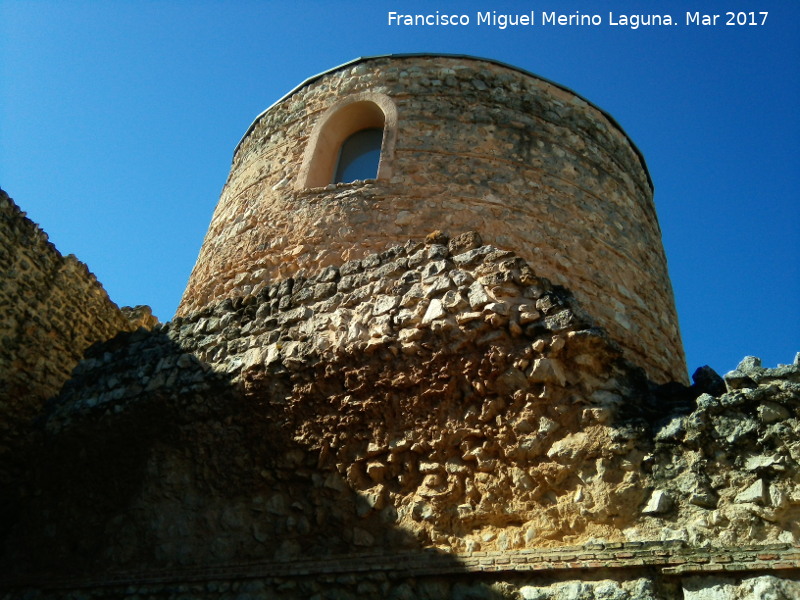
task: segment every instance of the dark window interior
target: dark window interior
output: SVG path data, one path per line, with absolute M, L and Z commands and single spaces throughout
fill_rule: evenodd
M 342 144 L 333 183 L 348 183 L 356 180 L 375 179 L 377 175 L 383 133 L 383 129 L 369 128 L 357 132 L 349 136 Z

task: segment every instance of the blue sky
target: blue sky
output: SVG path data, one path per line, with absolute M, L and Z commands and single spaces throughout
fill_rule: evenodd
M 800 33 L 800 3 L 793 1 L 645 1 L 563 0 L 428 2 L 285 1 L 59 2 L 0 0 L 0 184 L 45 231 L 63 254 L 73 253 L 89 265 L 117 304 L 150 304 L 161 320 L 171 319 L 198 253 L 238 140 L 261 111 L 309 76 L 360 56 L 409 52 L 464 53 L 511 63 L 571 88 L 613 115 L 640 148 L 650 168 L 690 372 L 706 363 L 723 374 L 747 354 L 759 355 L 767 366 L 791 362 L 800 345 L 800 151 Z M 468 14 L 472 24 L 458 27 L 389 27 L 387 12 Z M 535 13 L 537 26 L 500 29 L 476 25 L 476 13 L 495 10 L 499 13 Z M 672 15 L 679 25 L 635 28 L 609 25 L 609 11 L 615 15 L 653 12 Z M 594 27 L 540 26 L 541 12 L 600 14 L 604 24 Z M 725 26 L 726 12 L 769 12 L 764 25 Z M 686 26 L 686 11 L 721 15 L 716 26 Z

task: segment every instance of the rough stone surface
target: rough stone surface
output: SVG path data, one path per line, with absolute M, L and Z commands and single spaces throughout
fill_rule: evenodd
M 4 516 L 6 569 L 68 574 L 91 572 L 96 562 L 121 570 L 308 559 L 344 556 L 358 549 L 378 554 L 425 547 L 454 555 L 446 597 L 513 597 L 508 576 L 488 588 L 468 582 L 455 587 L 464 559 L 493 551 L 509 567 L 513 552 L 602 543 L 678 542 L 696 547 L 735 547 L 743 539 L 762 544 L 793 544 L 798 540 L 797 450 L 800 367 L 761 370 L 761 385 L 715 397 L 692 388 L 650 384 L 565 291 L 540 278 L 519 257 L 482 245 L 468 268 L 447 252 L 411 242 L 383 256 L 366 257 L 350 282 L 340 278 L 329 295 L 305 294 L 329 275 L 276 283 L 252 296 L 228 301 L 147 331 L 142 329 L 91 347 L 42 420 L 44 445 L 29 458 L 25 493 Z M 581 582 L 541 591 L 555 598 L 607 593 L 624 599 L 628 585 Z M 464 298 L 479 291 L 490 300 L 474 317 L 468 302 L 428 315 L 430 306 L 451 292 Z M 766 424 L 758 412 L 769 401 L 794 416 Z M 417 594 L 417 585 L 392 576 L 384 593 Z M 618 564 L 638 580 L 623 551 L 621 563 L 598 553 L 595 567 Z M 569 326 L 548 323 L 546 312 L 570 312 Z M 739 495 L 766 477 L 758 502 Z M 538 319 L 517 327 L 521 313 L 533 314 L 537 303 L 542 311 Z M 394 261 L 411 266 L 384 268 Z
M 465 231 L 478 231 L 483 242 L 520 254 L 541 276 L 570 289 L 594 319 L 655 382 L 686 381 L 686 370 L 675 309 L 646 167 L 630 141 L 612 120 L 577 95 L 529 74 L 488 61 L 449 57 L 399 57 L 368 59 L 354 67 L 336 69 L 299 88 L 261 115 L 236 149 L 230 173 L 178 311 L 180 317 L 225 299 L 255 294 L 275 280 L 310 275 L 413 239 L 422 241 L 433 225 L 452 235 Z M 386 95 L 397 105 L 398 121 L 394 153 L 381 158 L 390 174 L 376 180 L 299 190 L 298 175 L 314 125 L 333 104 L 366 92 Z M 452 239 L 453 249 L 466 249 L 476 241 Z
M 26 425 L 40 413 L 43 401 L 56 394 L 82 356 L 85 349 L 93 343 L 113 337 L 117 332 L 135 329 L 141 325 L 151 325 L 152 318 L 147 307 L 132 308 L 132 319 L 110 301 L 104 289 L 87 267 L 72 255 L 63 257 L 48 239 L 47 234 L 28 218 L 4 191 L 0 190 L 0 310 L 0 485 L 7 481 L 8 474 L 27 435 Z
M 684 586 L 683 593 L 683 600 L 793 600 L 800 597 L 800 580 L 788 580 L 769 575 L 748 577 L 742 580 L 720 577 L 698 577 L 688 579 Z
M 663 490 L 654 490 L 647 502 L 645 506 L 642 510 L 642 514 L 651 515 L 667 513 L 672 506 L 672 500 L 668 493 Z

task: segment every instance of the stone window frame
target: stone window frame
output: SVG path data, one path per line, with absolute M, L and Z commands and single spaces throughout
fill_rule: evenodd
M 361 130 L 371 128 L 383 128 L 383 135 L 377 172 L 375 179 L 382 180 L 390 178 L 397 134 L 397 109 L 393 100 L 385 94 L 365 92 L 351 95 L 340 100 L 328 108 L 317 121 L 309 137 L 298 179 L 300 190 L 323 187 L 332 183 L 338 161 L 341 146 L 351 135 Z

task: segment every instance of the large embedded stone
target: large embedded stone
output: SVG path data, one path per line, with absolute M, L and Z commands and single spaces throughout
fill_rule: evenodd
M 758 479 L 735 497 L 735 503 L 750 503 L 763 504 L 767 496 L 767 483 L 762 479 Z
M 654 515 L 666 513 L 672 508 L 673 504 L 672 498 L 670 496 L 665 490 L 659 489 L 655 489 L 651 494 L 645 506 L 642 510 L 642 514 L 649 515 Z
M 533 383 L 556 383 L 560 385 L 564 385 L 566 378 L 562 365 L 557 359 L 544 358 L 540 358 L 534 360 L 527 376 L 529 381 Z

